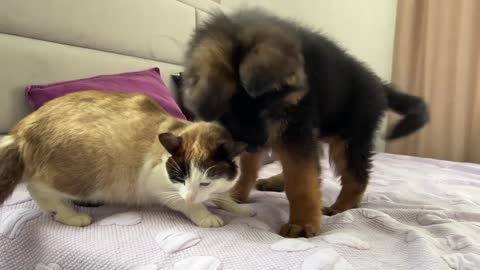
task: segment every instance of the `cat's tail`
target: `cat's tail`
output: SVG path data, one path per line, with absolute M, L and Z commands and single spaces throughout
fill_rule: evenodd
M 0 139 L 0 205 L 10 196 L 16 186 L 18 185 L 22 178 L 24 170 L 24 163 L 20 153 L 20 150 L 17 142 L 13 136 L 7 136 Z

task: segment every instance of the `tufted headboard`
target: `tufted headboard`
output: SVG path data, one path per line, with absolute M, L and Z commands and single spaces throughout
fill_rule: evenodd
M 31 84 L 43 84 L 82 78 L 102 74 L 118 73 L 144 69 L 156 66 L 160 68 L 162 77 L 171 89 L 175 89 L 170 75 L 182 71 L 183 54 L 191 34 L 195 27 L 213 12 L 225 8 L 211 0 L 143 0 L 139 1 L 127 0 L 84 0 L 80 1 L 66 0 L 1 0 L 0 5 L 0 64 L 2 65 L 0 73 L 0 134 L 4 134 L 18 121 L 31 111 L 24 95 L 25 86 Z

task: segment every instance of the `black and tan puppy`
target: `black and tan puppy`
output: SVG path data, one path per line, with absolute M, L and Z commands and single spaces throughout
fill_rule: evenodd
M 398 92 L 390 85 L 386 84 L 367 68 L 321 34 L 292 22 L 275 17 L 263 11 L 245 10 L 229 16 L 218 14 L 194 33 L 186 58 L 185 85 L 185 101 L 187 108 L 204 120 L 218 120 L 226 126 L 237 140 L 247 142 L 251 151 L 241 157 L 242 177 L 232 194 L 240 201 L 245 201 L 256 180 L 263 149 L 270 146 L 280 159 L 283 169 L 282 174 L 259 182 L 256 187 L 262 190 L 285 190 L 290 204 L 290 218 L 288 224 L 282 227 L 281 234 L 288 237 L 313 236 L 319 232 L 322 211 L 319 184 L 318 139 L 330 143 L 330 157 L 335 165 L 336 172 L 341 176 L 342 189 L 335 203 L 323 209 L 325 214 L 331 215 L 358 206 L 368 182 L 374 134 L 386 110 L 390 109 L 405 116 L 389 134 L 388 138 L 392 139 L 407 135 L 422 127 L 428 120 L 428 108 L 420 98 Z

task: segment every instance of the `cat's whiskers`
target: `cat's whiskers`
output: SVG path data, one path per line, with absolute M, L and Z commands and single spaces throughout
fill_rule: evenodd
M 160 193 L 168 195 L 173 194 L 178 195 L 178 192 L 176 191 L 163 191 Z
M 166 205 L 179 202 L 180 200 L 184 200 L 177 194 L 167 194 L 166 196 L 162 198 L 162 203 Z
M 172 204 L 170 203 L 175 203 L 179 201 L 178 198 L 170 197 L 171 198 L 167 198 L 163 200 L 163 204 L 168 205 Z

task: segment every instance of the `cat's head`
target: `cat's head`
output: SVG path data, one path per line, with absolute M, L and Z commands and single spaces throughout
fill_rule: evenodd
M 174 188 L 183 199 L 188 203 L 200 203 L 215 198 L 215 195 L 229 191 L 234 185 L 238 178 L 238 157 L 245 149 L 247 145 L 244 143 L 234 141 L 228 131 L 219 125 L 214 123 L 199 122 L 190 124 L 178 136 L 171 133 L 164 133 L 159 135 L 160 142 L 170 155 L 165 164 L 167 173 Z

